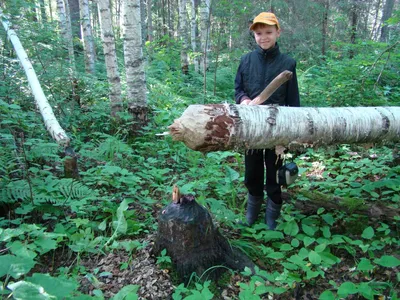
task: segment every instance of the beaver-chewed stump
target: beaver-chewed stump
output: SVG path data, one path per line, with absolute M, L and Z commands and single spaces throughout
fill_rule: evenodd
M 180 196 L 178 189 L 174 186 L 173 197 L 173 202 L 164 208 L 159 217 L 159 222 L 158 231 L 153 251 L 154 255 L 159 255 L 163 249 L 167 249 L 167 253 L 171 258 L 172 262 L 178 275 L 182 282 L 188 283 L 192 273 L 196 273 L 200 277 L 204 279 L 216 279 L 222 272 L 227 270 L 223 266 L 235 270 L 243 270 L 245 266 L 253 270 L 255 266 L 251 260 L 237 249 L 233 249 L 215 226 L 207 209 L 201 206 L 197 203 L 192 195 L 188 195 Z

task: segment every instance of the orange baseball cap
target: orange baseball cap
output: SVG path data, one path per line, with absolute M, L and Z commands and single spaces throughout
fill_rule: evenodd
M 275 15 L 275 14 L 268 12 L 263 12 L 254 18 L 253 23 L 250 27 L 250 30 L 254 30 L 255 25 L 258 23 L 260 23 L 268 25 L 276 25 L 278 30 L 280 29 L 279 21 Z

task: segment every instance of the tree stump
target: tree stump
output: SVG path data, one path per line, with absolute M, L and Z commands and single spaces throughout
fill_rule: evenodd
M 228 268 L 236 270 L 243 270 L 246 265 L 253 271 L 255 266 L 251 260 L 237 249 L 233 249 L 215 226 L 207 209 L 199 205 L 195 200 L 194 196 L 190 195 L 185 195 L 181 196 L 177 187 L 174 187 L 173 194 L 173 202 L 164 208 L 159 216 L 159 221 L 158 231 L 153 251 L 154 255 L 159 255 L 163 249 L 167 249 L 167 255 L 171 257 L 172 262 L 177 274 L 181 281 L 187 284 L 192 274 L 195 273 L 203 279 L 216 279 Z

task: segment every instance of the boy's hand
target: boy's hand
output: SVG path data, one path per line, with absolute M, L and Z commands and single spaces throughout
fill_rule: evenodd
M 260 97 L 258 96 L 255 98 L 251 101 L 250 101 L 249 105 L 258 105 L 259 100 L 260 102 Z
M 242 105 L 249 105 L 250 104 L 252 100 L 248 99 L 244 100 L 239 104 Z

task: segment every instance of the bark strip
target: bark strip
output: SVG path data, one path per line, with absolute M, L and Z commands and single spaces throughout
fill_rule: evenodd
M 169 128 L 171 136 L 176 140 L 184 143 L 191 149 L 203 152 L 239 149 L 258 149 L 273 148 L 277 146 L 283 146 L 291 149 L 299 147 L 316 146 L 348 143 L 349 144 L 400 141 L 400 107 L 339 107 L 333 108 L 263 106 L 257 106 L 226 104 L 217 104 L 213 105 L 192 105 L 187 108 L 179 119 L 175 120 Z
M 292 78 L 293 74 L 291 71 L 286 70 L 282 72 L 271 81 L 268 85 L 261 93 L 256 101 L 254 100 L 250 102 L 250 105 L 259 105 L 263 103 L 283 84 Z

